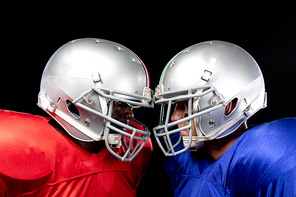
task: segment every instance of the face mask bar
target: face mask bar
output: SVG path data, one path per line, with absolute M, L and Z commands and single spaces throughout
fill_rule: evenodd
M 134 95 L 125 92 L 114 90 L 110 90 L 112 89 L 102 87 L 94 86 L 94 87 L 87 91 L 83 93 L 82 94 L 82 95 L 73 101 L 74 104 L 81 100 L 83 98 L 87 98 L 91 100 L 90 95 L 93 92 L 95 92 L 101 96 L 111 100 L 115 100 L 120 102 L 124 102 L 133 106 L 139 106 L 151 108 L 153 107 L 153 103 L 149 104 L 149 103 L 151 100 L 151 90 L 148 88 L 144 88 L 143 93 L 144 91 L 143 96 L 135 94 L 132 94 Z M 130 100 L 118 97 L 113 95 L 120 95 L 124 96 L 131 97 L 136 100 L 138 100 L 139 101 Z
M 79 97 L 73 101 L 75 105 L 99 116 L 105 119 L 105 128 L 104 133 L 105 143 L 107 148 L 114 156 L 123 161 L 131 161 L 141 150 L 145 145 L 149 138 L 150 132 L 148 128 L 141 123 L 134 119 L 129 120 L 127 124 L 121 122 L 111 117 L 113 109 L 113 101 L 117 101 L 129 104 L 134 106 L 153 107 L 153 105 L 148 104 L 151 99 L 149 96 L 132 95 L 124 92 L 112 90 L 102 87 L 98 87 L 96 86 L 89 90 L 85 92 Z M 97 94 L 105 99 L 109 99 L 110 101 L 109 108 L 107 114 L 102 113 L 95 110 L 79 102 L 83 99 L 88 98 L 94 92 L 98 93 Z M 108 141 L 112 132 L 113 135 L 115 132 L 123 136 L 121 138 L 123 146 L 122 149 L 115 148 L 111 148 Z M 118 97 L 121 95 L 131 97 L 139 101 L 130 100 Z M 123 129 L 120 129 L 112 125 L 116 125 Z
M 121 135 L 122 133 L 122 142 L 123 146 L 122 149 L 118 149 L 116 152 L 116 148 L 111 148 L 108 142 L 108 140 L 105 140 L 105 144 L 107 148 L 114 156 L 123 161 L 128 161 L 130 162 L 142 149 L 144 147 L 150 136 L 150 133 L 148 128 L 141 123 L 135 119 L 131 119 L 133 120 L 128 120 L 128 127 L 127 125 L 125 131 L 123 131 L 115 127 L 110 124 L 110 121 L 108 121 L 106 126 L 107 128 L 105 132 L 105 138 L 109 140 L 110 130 L 120 133 Z
M 216 90 L 215 87 L 209 84 L 201 86 L 187 90 L 172 91 L 165 93 L 158 93 L 158 95 L 161 99 L 155 102 L 157 104 L 161 104 L 160 121 L 159 125 L 154 128 L 153 129 L 156 140 L 159 145 L 165 156 L 174 156 L 182 153 L 189 149 L 192 142 L 192 123 L 196 117 L 203 115 L 215 110 L 224 106 L 224 104 L 220 103 L 216 105 L 202 111 L 196 112 L 194 115 L 192 111 L 193 107 L 192 105 L 194 99 L 198 99 L 201 97 L 213 92 L 215 97 L 219 98 L 222 102 L 223 98 Z M 183 101 L 188 99 L 188 116 L 181 119 L 173 122 L 169 122 L 171 115 L 172 107 L 171 107 L 174 102 Z M 189 129 L 189 141 L 186 147 L 183 147 L 181 134 L 177 139 L 175 134 L 187 129 Z M 188 125 L 180 128 L 175 129 L 179 124 L 188 121 Z M 167 110 L 165 114 L 165 107 L 167 104 Z M 171 98 L 168 96 L 172 96 Z M 182 145 L 181 147 L 178 145 Z
M 158 126 L 154 128 L 153 129 L 156 140 L 164 154 L 167 156 L 173 156 L 181 153 L 187 150 L 192 141 L 192 125 L 191 118 L 189 117 L 173 122 L 169 123 L 169 121 L 171 113 L 172 100 L 170 100 L 167 105 L 168 108 L 166 112 L 166 117 L 164 121 L 162 120 Z M 189 143 L 188 147 L 185 147 L 186 149 L 175 152 L 175 148 L 182 142 L 181 138 L 181 134 L 178 139 L 171 140 L 174 134 L 181 132 L 183 130 L 187 130 L 185 129 L 189 129 Z M 190 122 L 187 126 L 179 128 L 174 129 L 179 124 L 188 121 Z M 165 115 L 164 109 L 166 104 L 162 103 L 161 105 L 162 111 L 161 117 Z M 192 105 L 192 98 L 188 100 L 188 106 Z M 192 114 L 192 107 L 188 109 L 188 114 Z

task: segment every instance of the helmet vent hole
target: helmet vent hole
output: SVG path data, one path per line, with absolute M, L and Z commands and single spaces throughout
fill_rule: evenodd
M 75 107 L 77 106 L 73 104 L 70 100 L 66 100 L 66 105 L 68 110 L 74 117 L 78 119 L 79 117 L 80 119 L 80 113 L 77 107 Z
M 57 104 L 59 104 L 61 99 L 60 96 L 57 101 Z

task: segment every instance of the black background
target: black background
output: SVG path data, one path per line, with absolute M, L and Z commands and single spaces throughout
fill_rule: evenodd
M 258 124 L 276 119 L 295 115 L 296 105 L 295 80 L 296 67 L 295 63 L 296 57 L 296 40 L 295 35 L 296 31 L 294 2 L 286 3 L 282 1 L 232 1 L 228 3 L 224 1 L 191 2 L 183 1 L 168 2 L 136 1 L 132 2 L 102 1 L 10 1 L 9 5 L 1 6 L 3 15 L 2 20 L 1 58 L 0 81 L 0 109 L 5 109 L 47 116 L 44 112 L 36 106 L 42 72 L 49 58 L 60 46 L 73 39 L 89 37 L 101 38 L 117 42 L 131 49 L 141 58 L 148 68 L 151 79 L 151 89 L 156 86 L 163 68 L 170 59 L 181 50 L 196 43 L 209 40 L 223 40 L 239 45 L 250 53 L 258 63 L 264 75 L 268 97 L 268 107 L 262 110 L 248 121 L 252 124 Z M 168 196 L 173 195 L 163 164 L 163 157 L 152 135 L 154 151 L 143 179 L 138 189 L 138 196 L 150 195 L 159 196 L 164 193 Z M 159 106 L 154 109 L 141 109 L 135 110 L 135 116 L 151 129 L 158 123 L 158 116 Z

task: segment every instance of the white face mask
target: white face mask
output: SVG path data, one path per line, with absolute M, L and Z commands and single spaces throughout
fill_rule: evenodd
M 192 142 L 188 150 L 191 151 L 195 151 L 200 148 L 204 146 L 204 142 L 202 141 L 198 141 L 198 137 L 196 136 L 192 136 Z M 189 136 L 182 136 L 183 142 L 183 146 L 186 147 L 188 146 L 189 142 Z

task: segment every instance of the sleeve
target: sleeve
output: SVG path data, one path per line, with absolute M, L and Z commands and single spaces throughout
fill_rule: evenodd
M 265 185 L 260 187 L 255 193 L 256 193 L 255 196 L 278 197 L 287 196 L 296 196 L 296 178 L 295 180 L 296 174 L 296 169 L 293 169 L 293 170 L 284 174 L 283 174 L 280 176 L 275 180 Z
M 270 197 L 287 196 L 296 196 L 296 146 L 295 142 L 296 138 L 296 134 L 295 130 L 296 124 L 296 119 L 281 119 L 270 123 L 266 123 L 250 130 L 240 137 L 241 138 L 236 148 L 236 152 L 232 159 L 232 163 L 228 175 L 228 182 L 232 195 L 243 196 L 266 196 Z
M 262 179 L 259 180 L 256 188 L 253 193 L 254 195 L 252 196 L 262 196 L 271 197 L 296 196 L 296 158 L 295 153 L 288 158 L 282 161 L 281 161 L 279 165 L 277 165 L 271 169 L 264 175 Z
M 253 191 L 254 196 L 282 197 L 283 196 L 296 196 L 296 147 L 295 143 L 296 137 L 295 129 L 296 123 L 295 119 L 288 118 L 290 119 L 283 119 L 275 121 L 270 124 L 271 125 L 268 129 L 268 138 L 264 145 L 268 151 L 263 155 L 260 156 L 262 157 L 266 156 L 265 161 L 271 161 L 272 166 L 266 166 L 262 165 L 263 162 L 261 161 L 261 166 L 267 171 L 256 181 L 256 185 Z

